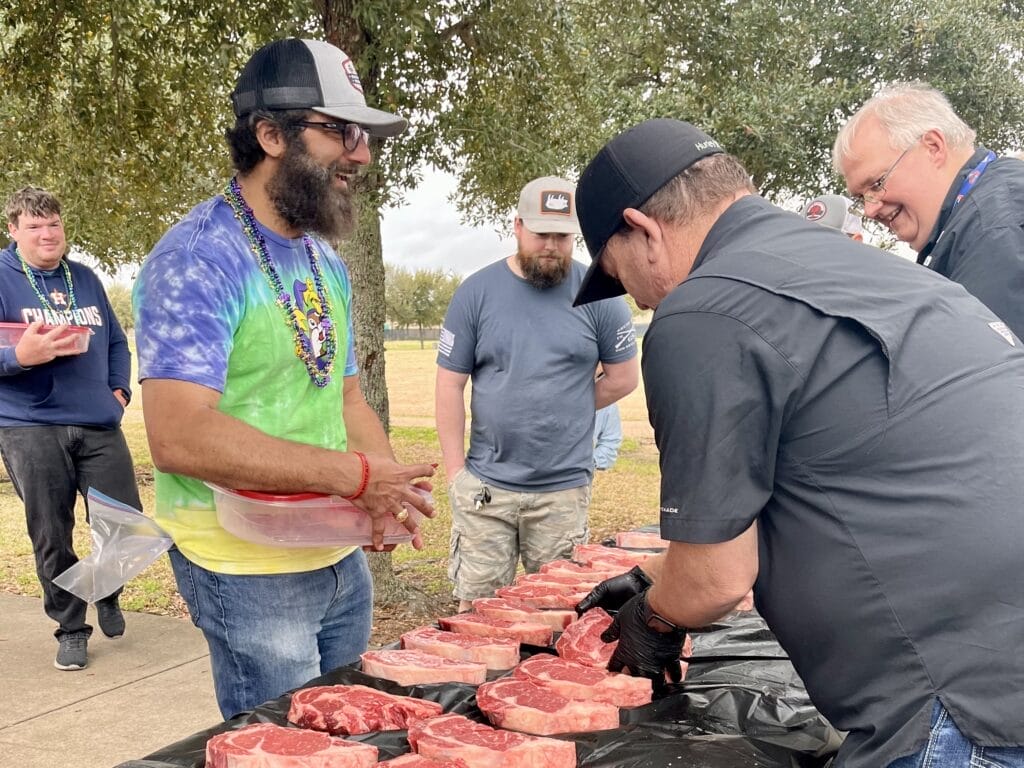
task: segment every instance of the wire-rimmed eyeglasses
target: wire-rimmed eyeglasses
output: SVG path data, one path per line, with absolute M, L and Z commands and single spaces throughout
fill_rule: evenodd
M 864 216 L 866 205 L 881 202 L 885 193 L 885 183 L 903 158 L 915 147 L 920 138 L 904 150 L 884 173 L 872 184 L 866 188 L 862 194 L 852 196 L 852 204 L 849 211 L 858 216 Z

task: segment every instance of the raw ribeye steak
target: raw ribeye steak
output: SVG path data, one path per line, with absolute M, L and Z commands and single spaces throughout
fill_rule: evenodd
M 317 686 L 296 691 L 291 698 L 288 720 L 299 726 L 338 735 L 353 735 L 381 731 L 406 729 L 411 722 L 439 715 L 443 712 L 443 707 L 438 703 L 410 697 L 394 695 L 361 685 L 338 685 L 334 686 Z
M 362 653 L 362 670 L 366 674 L 383 679 L 387 679 L 406 686 L 451 682 L 461 682 L 475 685 L 484 682 L 487 672 L 486 664 L 474 662 L 459 662 L 421 651 L 411 650 L 379 650 Z
M 609 547 L 599 544 L 586 544 L 574 546 L 573 555 L 573 560 L 597 569 L 608 569 L 622 567 L 626 570 L 642 563 L 651 557 L 656 556 L 652 553 L 645 553 Z
M 618 640 L 608 643 L 601 640 L 601 634 L 612 624 L 612 617 L 601 608 L 595 608 L 588 611 L 576 622 L 566 629 L 555 644 L 556 651 L 560 657 L 599 669 L 605 670 L 617 646 Z M 689 657 L 692 653 L 692 637 L 687 633 L 681 652 L 681 657 Z M 681 665 L 681 673 L 685 676 L 687 665 L 684 661 Z
M 658 550 L 667 549 L 669 542 L 661 538 L 660 534 L 651 532 L 641 531 L 626 531 L 615 533 L 615 543 L 617 547 Z
M 548 646 L 552 643 L 553 629 L 544 623 L 525 621 L 514 621 L 486 616 L 476 613 L 463 613 L 448 617 L 439 618 L 438 623 L 443 630 L 483 637 L 494 637 L 512 639 L 524 643 L 541 646 Z
M 461 760 L 450 760 L 440 761 L 431 759 L 413 752 L 410 752 L 388 761 L 379 763 L 378 768 L 382 766 L 385 768 L 469 768 L 466 763 Z
M 512 669 L 520 660 L 520 643 L 516 640 L 505 638 L 490 638 L 453 632 L 427 627 L 421 627 L 401 635 L 402 648 L 422 651 L 455 661 L 467 661 L 485 664 L 488 669 L 499 670 Z
M 477 706 L 485 713 L 492 724 L 498 727 L 539 735 L 546 735 L 616 729 L 619 725 L 618 707 L 612 704 L 596 701 L 571 700 L 529 680 L 512 677 L 507 677 L 479 686 L 476 696 Z
M 581 577 L 599 582 L 626 572 L 630 567 L 611 565 L 596 567 L 581 564 L 567 560 L 556 560 L 542 565 L 539 570 L 540 574 L 564 575 Z
M 589 575 L 581 574 L 571 574 L 555 571 L 556 572 L 521 574 L 515 580 L 515 584 L 546 584 L 565 585 L 572 591 L 588 591 L 604 579 Z
M 480 615 L 513 621 L 522 621 L 543 623 L 557 631 L 561 631 L 577 618 L 575 611 L 568 609 L 553 609 L 549 610 L 541 609 L 521 600 L 495 597 L 496 598 L 480 598 L 473 600 L 473 609 Z
M 565 630 L 556 643 L 556 651 L 561 657 L 584 665 L 601 669 L 606 669 L 618 642 L 604 643 L 599 636 L 612 624 L 612 617 L 601 608 L 595 608 L 583 614 L 581 618 Z
M 377 764 L 377 748 L 371 745 L 345 740 L 317 731 L 295 728 L 288 728 L 266 723 L 248 725 L 213 737 L 206 744 L 206 768 L 265 768 L 270 765 L 279 768 L 370 768 Z
M 494 591 L 497 597 L 521 600 L 539 608 L 552 608 L 567 609 L 574 608 L 577 603 L 585 597 L 589 590 L 574 590 L 566 585 L 548 585 L 525 584 L 502 587 Z
M 636 707 L 652 702 L 652 682 L 647 678 L 613 673 L 548 654 L 537 654 L 519 664 L 513 671 L 513 677 L 529 680 L 551 690 L 568 699 L 597 701 L 612 704 L 618 707 Z
M 474 768 L 576 768 L 576 750 L 574 742 L 534 736 L 505 730 L 498 730 L 456 714 L 448 714 L 415 724 L 408 731 L 408 741 L 418 753 L 436 760 L 460 759 Z

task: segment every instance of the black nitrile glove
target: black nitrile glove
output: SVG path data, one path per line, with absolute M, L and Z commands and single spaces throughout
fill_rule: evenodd
M 630 571 L 606 580 L 598 584 L 575 608 L 578 616 L 593 608 L 599 607 L 609 611 L 615 611 L 619 609 L 631 598 L 641 593 L 653 584 L 639 566 L 634 566 Z
M 608 665 L 609 671 L 619 672 L 627 668 L 632 675 L 651 678 L 656 690 L 664 686 L 666 671 L 672 682 L 679 682 L 682 677 L 680 655 L 686 636 L 686 629 L 676 627 L 663 632 L 657 630 L 674 626 L 653 612 L 648 605 L 645 591 L 629 600 L 619 611 L 612 624 L 600 637 L 606 643 L 618 640 L 618 645 Z

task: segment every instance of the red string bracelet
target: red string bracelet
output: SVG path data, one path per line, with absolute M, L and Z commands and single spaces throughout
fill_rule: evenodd
M 370 470 L 368 461 L 366 457 L 362 452 L 356 451 L 351 452 L 358 457 L 361 463 L 361 480 L 355 492 L 351 495 L 343 497 L 348 500 L 354 500 L 360 497 L 367 490 L 370 474 Z

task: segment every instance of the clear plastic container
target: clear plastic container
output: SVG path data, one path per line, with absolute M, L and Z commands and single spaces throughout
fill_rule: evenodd
M 263 545 L 285 547 L 362 546 L 372 544 L 372 522 L 368 514 L 341 497 L 311 493 L 291 494 L 277 494 L 226 489 L 211 483 L 206 484 L 212 489 L 219 523 L 223 528 L 239 538 Z M 404 525 L 394 520 L 389 520 L 384 533 L 384 544 L 396 544 L 412 541 L 412 535 Z M 412 521 L 419 524 L 425 517 L 413 507 L 407 506 Z M 428 492 L 416 490 L 429 499 Z
M 90 338 L 93 333 L 89 327 L 69 325 L 63 326 L 51 326 L 43 325 L 41 331 L 46 332 L 55 327 L 60 327 L 65 330 L 59 337 L 73 336 L 76 341 L 75 349 L 82 354 L 88 350 Z M 12 347 L 17 345 L 29 324 L 25 323 L 0 323 L 0 347 Z

